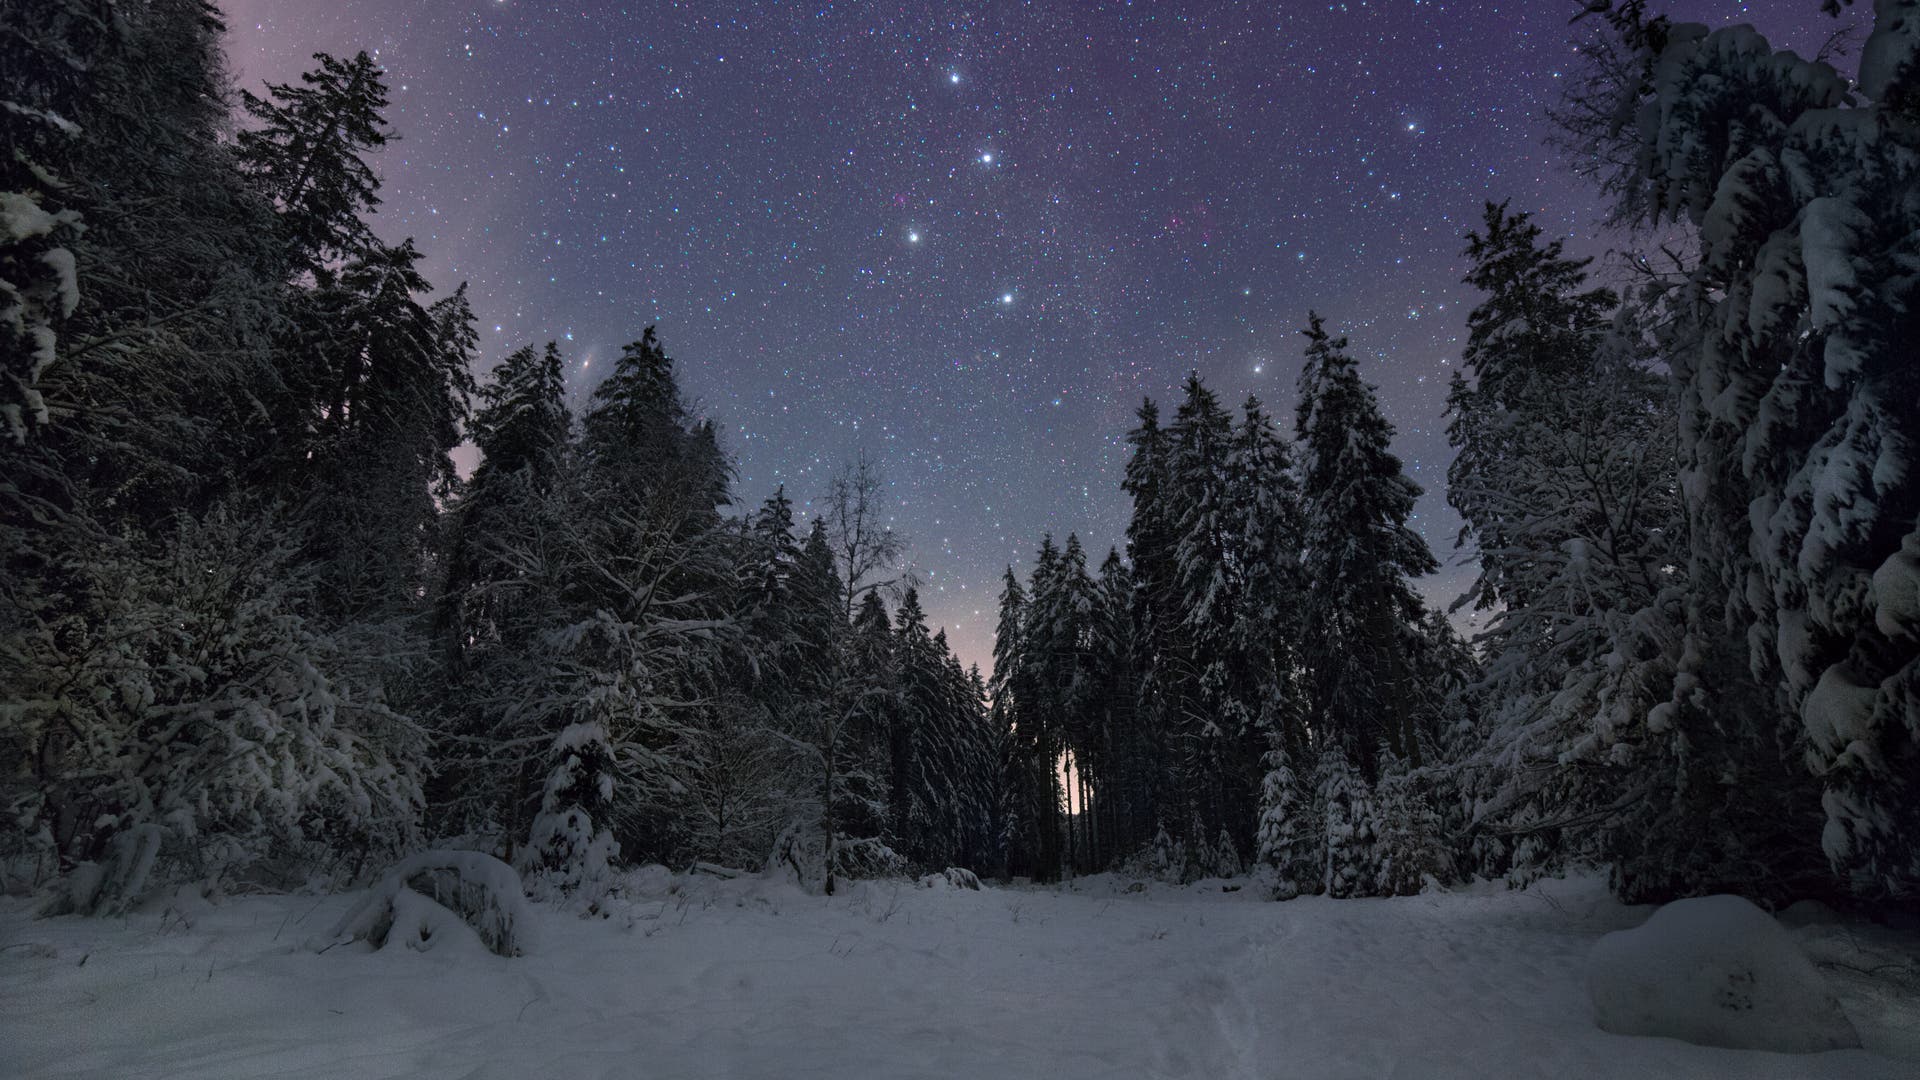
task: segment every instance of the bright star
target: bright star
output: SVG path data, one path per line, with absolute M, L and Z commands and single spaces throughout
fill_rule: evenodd
M 1001 298 L 1001 303 L 1010 305 L 1014 301 L 1014 297 L 1012 293 L 1004 293 Z
M 982 154 L 980 159 L 983 164 L 991 164 L 994 159 L 994 155 L 990 152 L 986 152 Z
M 960 73 L 954 72 L 949 75 L 950 84 L 958 84 L 961 80 Z
M 907 236 L 907 241 L 910 243 L 918 243 L 920 239 L 920 234 L 916 231 L 910 231 Z

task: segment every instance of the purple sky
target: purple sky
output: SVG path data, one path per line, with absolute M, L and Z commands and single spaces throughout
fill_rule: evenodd
M 1485 199 L 1509 199 L 1587 252 L 1603 250 L 1595 199 L 1542 144 L 1543 116 L 1573 63 L 1568 2 L 1139 3 L 886 5 L 577 2 L 562 10 L 524 0 L 224 0 L 237 83 L 293 80 L 314 51 L 375 53 L 394 88 L 388 119 L 401 136 L 376 162 L 385 183 L 376 228 L 386 238 L 416 237 L 438 287 L 470 280 L 488 364 L 525 342 L 561 341 L 583 394 L 623 343 L 654 322 L 703 411 L 720 421 L 739 464 L 738 498 L 754 505 L 781 482 L 804 507 L 839 462 L 865 449 L 892 479 L 895 523 L 911 537 L 931 622 L 948 627 L 962 659 L 987 665 L 1001 568 L 1026 565 L 1043 531 L 1080 533 L 1093 563 L 1124 536 L 1124 435 L 1143 394 L 1167 404 L 1193 368 L 1233 406 L 1252 391 L 1290 423 L 1303 317 L 1310 306 L 1347 334 L 1399 431 L 1396 446 L 1427 493 L 1416 524 L 1450 563 L 1457 521 L 1445 505 L 1444 392 L 1473 302 L 1459 250 Z M 1814 0 L 1691 0 L 1666 9 L 1706 23 L 1752 22 L 1775 41 L 1811 53 L 1836 29 Z M 1453 597 L 1471 571 L 1455 563 L 1427 584 L 1436 600 Z

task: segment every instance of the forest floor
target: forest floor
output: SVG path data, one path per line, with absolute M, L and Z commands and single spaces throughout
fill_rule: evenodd
M 1800 1056 L 1703 1048 L 1672 1040 L 1609 1035 L 1596 1028 L 1584 984 L 1584 958 L 1600 934 L 1642 922 L 1648 909 L 1616 905 L 1596 880 L 1551 881 L 1517 893 L 1491 887 L 1392 900 L 1267 902 L 1218 881 L 1135 890 L 1107 875 L 1061 887 L 964 890 L 883 881 L 823 899 L 768 878 L 678 878 L 654 867 L 631 876 L 628 898 L 607 918 L 582 919 L 540 906 L 530 955 L 502 960 L 470 940 L 423 952 L 354 943 L 317 954 L 302 944 L 325 933 L 355 897 L 263 896 L 121 919 L 33 918 L 24 900 L 0 900 L 0 1074 L 9 1077 L 408 1077 L 521 1079 L 541 1077 L 996 1078 L 1161 1077 L 1913 1077 L 1920 1074 L 1920 1005 L 1912 937 L 1843 922 L 1806 926 L 1793 932 L 1826 973 L 1869 1049 Z

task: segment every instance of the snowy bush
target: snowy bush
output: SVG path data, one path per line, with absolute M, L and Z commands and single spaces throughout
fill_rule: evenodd
M 1146 846 L 1122 862 L 1118 868 L 1119 873 L 1126 877 L 1175 884 L 1184 883 L 1189 860 L 1187 844 L 1174 839 L 1162 823 Z
M 1342 898 L 1370 895 L 1374 879 L 1374 827 L 1376 817 L 1370 791 L 1364 779 L 1352 770 L 1344 753 L 1336 747 L 1322 753 L 1317 774 L 1318 802 L 1324 809 L 1325 836 L 1323 889 L 1328 896 Z
M 533 823 L 529 845 L 523 850 L 521 869 L 528 874 L 536 895 L 554 895 L 592 888 L 607 881 L 610 861 L 619 851 L 606 824 L 614 792 L 612 752 L 605 728 L 596 722 L 569 725 L 555 737 L 551 751 L 552 766 L 539 811 Z
M 146 889 L 196 877 L 286 883 L 319 869 L 351 871 L 359 858 L 396 851 L 413 835 L 420 797 L 411 755 L 411 723 L 384 706 L 365 657 L 355 655 L 302 614 L 309 580 L 293 562 L 293 541 L 274 518 L 216 510 L 203 519 L 180 522 L 166 550 L 150 555 L 117 544 L 91 554 L 91 565 L 73 569 L 83 606 L 37 630 L 9 633 L 0 650 L 0 681 L 10 697 L 2 744 L 35 770 L 9 799 L 15 844 L 55 855 L 76 869 L 72 910 L 123 910 Z
M 529 940 L 530 918 L 523 883 L 512 867 L 482 852 L 434 850 L 411 856 L 393 867 L 335 926 L 327 944 L 361 939 L 382 948 L 397 936 L 405 946 L 422 951 L 432 947 L 434 938 L 464 932 L 475 935 L 491 952 L 507 957 L 523 955 Z
M 123 914 L 143 895 L 166 838 L 166 831 L 155 824 L 134 826 L 116 835 L 109 844 L 109 855 L 104 863 L 83 862 L 75 866 L 41 910 L 44 915 L 72 914 L 113 916 Z
M 1267 754 L 1258 837 L 1258 862 L 1272 871 L 1274 898 L 1287 900 L 1304 892 L 1318 892 L 1322 876 L 1321 857 L 1324 826 L 1310 793 L 1306 791 L 1283 751 L 1276 749 Z
M 840 836 L 829 842 L 823 830 L 811 822 L 790 827 L 782 833 L 768 859 L 768 870 L 785 874 L 802 889 L 815 894 L 831 891 L 828 872 L 830 865 L 834 881 L 899 876 L 907 871 L 907 860 L 883 841 L 873 838 L 857 839 Z
M 1378 813 L 1376 824 L 1375 878 L 1372 891 L 1378 895 L 1411 895 L 1421 892 L 1429 882 L 1451 878 L 1449 857 L 1438 816 L 1418 774 L 1399 772 L 1384 776 L 1376 789 Z
M 1793 1053 L 1806 1053 L 1860 1046 L 1858 1035 L 1814 966 L 1775 919 L 1742 898 L 1722 895 L 1676 901 L 1661 908 L 1640 928 L 1607 934 L 1589 955 L 1588 984 L 1600 1028 L 1617 1034 L 1672 1037 L 1702 1045 Z
M 982 889 L 982 883 L 974 872 L 965 868 L 949 867 L 941 873 L 924 875 L 917 883 L 922 887 L 931 888 L 977 890 Z

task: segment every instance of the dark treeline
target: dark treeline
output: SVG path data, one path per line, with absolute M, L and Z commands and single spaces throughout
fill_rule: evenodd
M 740 513 L 715 426 L 691 413 L 651 327 L 626 349 L 579 416 L 569 415 L 558 348 L 521 348 L 474 386 L 478 336 L 464 286 L 435 298 L 412 242 L 385 243 L 367 226 L 380 198 L 370 159 L 388 140 L 384 76 L 368 57 L 321 57 L 300 83 L 232 97 L 223 79 L 218 12 L 201 0 L 28 0 L 1 36 L 0 165 L 0 409 L 7 422 L 0 462 L 0 687 L 9 880 L 66 879 L 66 906 L 111 911 L 170 881 L 209 880 L 223 887 L 356 879 L 431 841 L 486 848 L 515 861 L 536 891 L 575 891 L 602 881 L 612 861 L 788 866 L 818 888 L 837 875 L 992 863 L 1000 747 L 987 726 L 983 683 L 924 622 L 873 466 L 856 462 L 832 483 L 804 531 L 784 491 Z M 471 478 L 459 477 L 448 455 L 465 438 L 483 453 Z
M 1010 864 L 1033 874 L 1121 865 L 1185 879 L 1257 865 L 1281 895 L 1396 893 L 1480 873 L 1523 880 L 1572 864 L 1609 865 L 1621 895 L 1645 900 L 1712 891 L 1878 901 L 1911 897 L 1920 881 L 1920 414 L 1916 266 L 1920 77 L 1914 16 L 1880 8 L 1855 88 L 1826 65 L 1772 50 L 1754 31 L 1672 24 L 1631 3 L 1597 8 L 1583 75 L 1557 114 L 1561 149 L 1615 201 L 1615 220 L 1656 244 L 1672 229 L 1691 239 L 1624 262 L 1620 289 L 1602 288 L 1521 212 L 1491 204 L 1467 244 L 1468 282 L 1481 293 L 1447 407 L 1455 458 L 1447 489 L 1480 572 L 1463 601 L 1486 612 L 1486 629 L 1468 649 L 1408 585 L 1435 562 L 1407 521 L 1417 492 L 1387 448 L 1391 432 L 1341 340 L 1310 319 L 1291 445 L 1250 399 L 1235 418 L 1194 378 L 1170 423 L 1144 403 L 1125 482 L 1134 505 L 1126 546 L 1090 576 L 1078 540 L 1044 540 L 1029 582 L 1007 575 L 997 641 L 993 709 L 1012 732 Z M 1073 791 L 1060 790 L 1048 762 L 1074 762 Z
M 1029 578 L 1006 575 L 991 680 L 963 667 L 925 618 L 873 464 L 848 464 L 801 519 L 785 490 L 740 497 L 715 423 L 694 413 L 651 327 L 573 416 L 555 345 L 513 351 L 477 385 L 478 335 L 465 287 L 435 293 L 414 246 L 372 233 L 387 87 L 370 59 L 321 57 L 299 84 L 234 95 L 223 78 L 218 13 L 202 0 L 22 0 L 0 45 L 0 802 L 0 851 L 10 884 L 61 882 L 55 907 L 111 912 L 175 882 L 230 889 L 358 880 L 429 844 L 490 850 L 516 863 L 535 892 L 592 901 L 625 863 L 780 869 L 826 892 L 840 879 L 955 867 L 1039 879 L 1112 868 L 1182 880 L 1252 871 L 1278 894 L 1390 895 L 1481 874 L 1522 881 L 1572 865 L 1606 865 L 1633 899 L 1728 889 L 1764 898 L 1909 899 L 1920 882 L 1920 368 L 1915 367 L 1920 71 L 1907 15 L 1881 15 L 1857 87 L 1740 29 L 1715 33 L 1646 16 L 1632 2 L 1603 14 L 1559 119 L 1566 155 L 1615 199 L 1621 224 L 1690 242 L 1626 261 L 1609 289 L 1510 206 L 1490 206 L 1466 245 L 1478 303 L 1450 401 L 1449 501 L 1461 512 L 1486 629 L 1469 644 L 1414 589 L 1437 559 L 1408 523 L 1418 492 L 1389 448 L 1393 432 L 1345 340 L 1309 315 L 1292 424 L 1189 380 L 1169 417 L 1148 400 L 1129 439 L 1127 549 L 1090 556 L 1076 536 L 1043 538 Z M 449 457 L 464 440 L 482 452 L 470 478 Z

